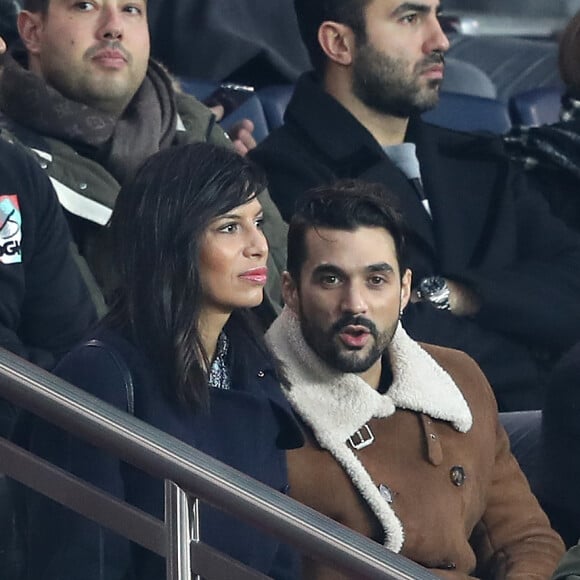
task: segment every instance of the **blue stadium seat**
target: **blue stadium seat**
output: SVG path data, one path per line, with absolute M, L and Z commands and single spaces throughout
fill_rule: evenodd
M 440 101 L 436 108 L 423 114 L 423 119 L 430 123 L 447 128 L 467 132 L 484 132 L 498 134 L 503 134 L 512 127 L 507 105 L 499 100 L 448 92 L 441 92 Z
M 482 97 L 495 99 L 497 96 L 497 89 L 489 76 L 476 66 L 467 62 L 452 58 L 446 58 L 445 63 L 445 73 L 442 88 L 443 91 L 465 94 Z
M 559 120 L 562 92 L 560 88 L 554 87 L 540 87 L 517 94 L 511 97 L 509 103 L 509 108 L 512 119 L 514 125 L 529 126 L 536 126 L 555 123 Z
M 258 91 L 258 95 L 261 101 L 270 132 L 283 124 L 283 117 L 294 90 L 294 84 L 285 84 L 283 85 L 275 85 L 263 88 Z
M 177 80 L 185 93 L 195 96 L 198 99 L 203 101 L 206 98 L 220 85 L 216 81 L 188 78 L 181 78 Z

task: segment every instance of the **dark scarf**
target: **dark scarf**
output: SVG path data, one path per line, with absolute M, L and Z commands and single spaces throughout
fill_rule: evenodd
M 171 79 L 164 69 L 154 61 L 150 61 L 146 76 L 142 84 L 120 118 L 78 102 L 66 98 L 37 75 L 29 71 L 18 62 L 27 55 L 20 49 L 5 57 L 5 64 L 0 86 L 0 105 L 4 113 L 19 124 L 43 136 L 66 142 L 81 154 L 94 160 L 105 167 L 121 184 L 133 175 L 137 168 L 146 158 L 171 144 L 175 136 L 177 115 L 174 92 Z

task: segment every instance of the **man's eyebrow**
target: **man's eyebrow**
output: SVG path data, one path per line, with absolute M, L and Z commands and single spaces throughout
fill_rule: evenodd
M 411 2 L 405 2 L 397 7 L 393 12 L 394 17 L 395 16 L 408 12 L 428 13 L 431 11 L 431 7 L 426 4 Z M 440 12 L 440 6 L 436 6 L 436 12 Z
M 381 272 L 394 272 L 394 268 L 389 264 L 385 262 L 374 264 L 369 265 L 366 269 L 367 271 L 372 273 Z
M 320 264 L 313 270 L 312 275 L 327 274 L 334 274 L 344 276 L 345 274 L 344 270 L 337 266 L 332 264 Z
M 337 266 L 332 264 L 320 264 L 313 270 L 312 274 L 313 276 L 323 274 L 334 274 L 343 277 L 347 275 L 344 270 Z M 389 263 L 383 262 L 367 265 L 364 270 L 368 273 L 378 273 L 385 272 L 387 273 L 394 272 L 394 268 Z

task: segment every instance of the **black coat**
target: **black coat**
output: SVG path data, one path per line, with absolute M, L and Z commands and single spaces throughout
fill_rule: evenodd
M 0 139 L 0 346 L 46 369 L 51 369 L 61 357 L 76 344 L 96 321 L 96 313 L 87 288 L 75 263 L 71 249 L 71 238 L 66 221 L 53 188 L 33 157 L 23 148 Z M 0 399 L 0 434 L 8 435 L 12 429 L 17 413 L 16 407 L 6 401 Z
M 232 383 L 231 390 L 210 389 L 210 412 L 193 413 L 163 396 L 154 370 L 141 352 L 117 333 L 103 328 L 95 335 L 108 349 L 80 346 L 67 356 L 57 368 L 59 376 L 126 411 L 128 404 L 124 378 L 109 349 L 114 350 L 130 369 L 134 386 L 134 415 L 200 450 L 282 492 L 288 491 L 285 449 L 299 446 L 303 439 L 280 387 L 272 363 L 242 327 L 230 325 L 228 329 Z M 125 579 L 132 558 L 133 578 L 140 580 L 157 580 L 165 578 L 163 560 L 135 545 L 131 559 L 129 543 L 57 507 L 36 495 L 28 501 L 30 551 L 28 579 L 64 580 L 100 578 L 99 548 L 103 549 L 104 578 L 108 580 Z M 30 446 L 32 450 L 114 495 L 123 499 L 158 518 L 163 519 L 163 482 L 38 420 L 32 427 Z M 228 515 L 202 503 L 200 511 L 201 540 L 211 546 L 274 578 L 295 578 L 297 561 L 293 552 L 274 538 Z
M 460 318 L 448 312 L 437 311 L 428 304 L 408 305 L 403 322 L 414 339 L 464 350 L 475 358 L 486 373 L 495 391 L 502 410 L 540 407 L 543 367 L 580 338 L 580 238 L 551 215 L 544 198 L 527 188 L 523 176 L 509 161 L 499 139 L 456 132 L 426 124 L 419 119 L 410 119 L 406 140 L 416 144 L 425 189 L 434 219 L 429 218 L 407 178 L 390 160 L 370 133 L 339 103 L 323 91 L 309 74 L 300 79 L 285 115 L 285 125 L 271 134 L 251 155 L 267 170 L 271 196 L 287 220 L 291 217 L 296 198 L 308 188 L 342 178 L 358 178 L 387 185 L 409 228 L 408 255 L 415 285 L 424 276 L 439 274 L 471 286 L 480 296 L 483 308 L 474 319 Z
M 65 218 L 50 182 L 33 157 L 23 148 L 0 139 L 0 346 L 9 350 L 47 369 L 53 368 L 59 358 L 78 342 L 96 320 L 96 314 L 86 286 L 74 261 L 71 249 L 71 238 Z M 10 217 L 10 208 L 16 210 Z

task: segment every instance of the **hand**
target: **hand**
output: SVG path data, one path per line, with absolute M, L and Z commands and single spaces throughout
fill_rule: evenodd
M 446 279 L 447 285 L 450 291 L 449 299 L 450 311 L 454 314 L 460 316 L 474 316 L 481 309 L 481 301 L 475 292 L 470 288 L 464 284 Z
M 236 150 L 240 155 L 244 156 L 251 150 L 256 147 L 257 144 L 252 134 L 254 129 L 254 125 L 252 121 L 248 119 L 242 119 L 242 120 L 233 125 L 228 132 L 228 134 Z
M 254 125 L 252 121 L 248 119 L 242 119 L 242 120 L 234 124 L 227 132 L 236 150 L 240 155 L 244 156 L 251 150 L 256 147 L 257 144 L 252 134 L 254 129 Z M 217 105 L 210 107 L 218 122 L 223 119 L 224 109 L 222 105 Z
M 6 44 L 3 38 L 1 36 L 0 39 L 0 55 L 5 53 L 7 48 Z

